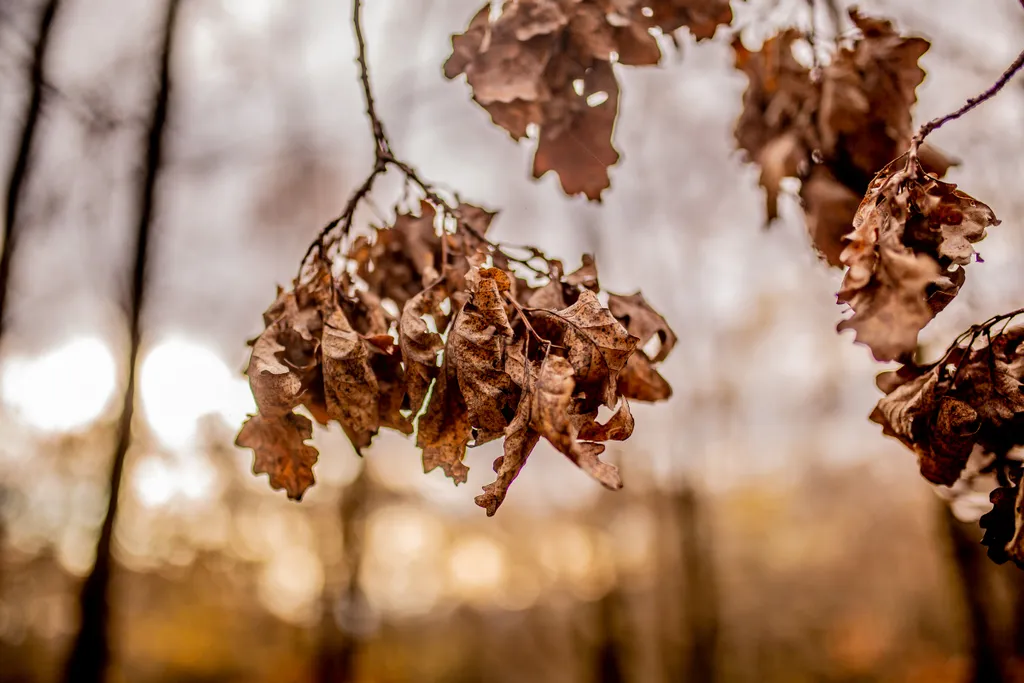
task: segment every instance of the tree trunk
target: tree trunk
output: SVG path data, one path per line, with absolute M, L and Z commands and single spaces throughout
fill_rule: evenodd
M 677 521 L 680 526 L 680 536 L 683 578 L 683 594 L 688 642 L 687 674 L 685 680 L 712 683 L 716 680 L 716 663 L 719 632 L 719 610 L 717 586 L 714 567 L 710 529 L 697 493 L 690 485 L 686 485 L 676 496 Z
M 0 251 L 0 339 L 4 334 L 8 317 L 6 305 L 10 282 L 11 270 L 19 236 L 17 221 L 19 205 L 24 194 L 25 184 L 29 174 L 34 140 L 42 110 L 45 89 L 44 64 L 55 17 L 61 0 L 47 0 L 40 15 L 35 44 L 29 69 L 31 90 L 24 114 L 21 135 L 7 187 L 2 251 Z
M 126 303 L 130 328 L 130 344 L 127 379 L 124 390 L 122 407 L 117 426 L 116 442 L 110 473 L 108 506 L 97 544 L 95 564 L 82 586 L 80 596 L 80 625 L 65 665 L 64 678 L 65 683 L 100 683 L 104 680 L 110 657 L 109 630 L 109 592 L 112 564 L 111 545 L 126 454 L 130 445 L 136 390 L 136 370 L 141 340 L 141 321 L 145 294 L 148 254 L 154 210 L 156 184 L 161 171 L 166 122 L 170 92 L 170 57 L 180 4 L 179 0 L 168 0 L 159 56 L 159 80 L 153 98 L 152 116 L 149 127 L 145 171 L 140 191 L 136 243 L 131 275 L 131 288 Z
M 623 649 L 623 642 L 624 598 L 617 589 L 613 588 L 600 599 L 598 607 L 599 640 L 596 653 L 595 679 L 596 683 L 622 683 L 626 682 L 625 669 L 626 664 Z
M 970 682 L 975 683 L 1001 683 L 1006 679 L 1001 668 L 1001 657 L 992 620 L 992 607 L 989 603 L 985 572 L 987 560 L 982 556 L 978 538 L 968 530 L 973 528 L 957 520 L 946 503 L 940 502 L 940 510 L 950 544 L 951 559 L 956 571 L 956 575 L 965 610 L 970 661 Z
M 356 662 L 360 640 L 366 627 L 367 605 L 359 580 L 365 539 L 364 529 L 370 491 L 370 483 L 365 463 L 361 463 L 360 472 L 342 494 L 339 511 L 341 521 L 343 545 L 342 549 L 345 578 L 334 600 L 328 593 L 323 601 L 316 680 L 320 683 L 349 683 L 355 680 Z M 340 598 L 340 604 L 334 604 Z

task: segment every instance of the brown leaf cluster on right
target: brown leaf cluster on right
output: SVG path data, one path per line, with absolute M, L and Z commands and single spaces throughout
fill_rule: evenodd
M 1012 449 L 1024 446 L 1024 326 L 1016 326 L 998 334 L 991 333 L 991 325 L 974 327 L 964 335 L 970 338 L 965 346 L 955 345 L 937 363 L 926 366 L 906 365 L 896 371 L 880 374 L 877 383 L 886 395 L 878 403 L 870 418 L 882 426 L 884 433 L 897 438 L 917 454 L 922 475 L 932 483 L 951 487 L 963 475 L 971 454 L 976 448 L 990 457 L 987 471 L 997 471 L 1005 483 L 990 493 L 994 508 L 981 519 L 986 532 L 983 543 L 988 546 L 990 557 L 1000 563 L 1011 559 L 1024 568 L 1024 512 L 1021 508 L 1021 460 L 1008 457 Z M 975 339 L 986 341 L 977 347 Z
M 487 110 L 495 124 L 505 129 L 516 141 L 526 136 L 531 123 L 539 128 L 539 140 L 534 159 L 533 175 L 536 179 L 553 170 L 567 195 L 583 194 L 596 201 L 610 185 L 608 170 L 620 156 L 611 139 L 618 108 L 619 88 L 612 63 L 637 66 L 658 64 L 662 55 L 655 33 L 669 34 L 686 26 L 698 41 L 712 37 L 719 26 L 731 24 L 732 11 L 728 0 L 505 0 L 497 17 L 492 19 L 491 2 L 484 5 L 473 18 L 464 33 L 452 36 L 452 53 L 444 66 L 444 75 L 451 80 L 464 73 L 473 91 L 473 99 Z
M 849 47 L 840 48 L 815 81 L 811 69 L 796 61 L 791 47 L 803 34 L 791 28 L 766 41 L 759 52 L 750 52 L 737 37 L 733 43 L 736 66 L 750 79 L 736 133 L 738 145 L 761 169 L 761 184 L 765 189 L 768 222 L 775 220 L 782 179 L 790 177 L 802 180 L 800 195 L 813 245 L 832 266 L 842 266 L 840 256 L 861 197 L 867 192 L 869 182 L 886 164 L 906 151 L 913 135 L 911 110 L 916 100 L 916 88 L 926 75 L 917 62 L 930 46 L 925 39 L 902 36 L 889 21 L 869 17 L 852 8 L 848 13 L 860 34 Z M 926 146 L 920 152 L 925 169 L 942 177 L 952 162 L 937 151 Z
M 457 484 L 467 480 L 466 448 L 504 437 L 504 455 L 493 464 L 497 477 L 475 501 L 492 516 L 541 437 L 608 489 L 622 486 L 616 468 L 600 459 L 606 441 L 627 439 L 635 426 L 628 400 L 655 401 L 667 399 L 672 390 L 656 368 L 677 342 L 670 327 L 639 293 L 628 296 L 609 294 L 602 304 L 596 263 L 585 254 L 580 270 L 564 275 L 562 264 L 534 250 L 530 259 L 512 259 L 484 237 L 495 214 L 464 204 L 453 210 L 457 230 L 449 234 L 434 205 L 423 200 L 419 214 L 399 213 L 393 226 L 356 239 L 346 254 L 347 267 L 337 278 L 318 256 L 309 275 L 279 297 L 263 317 L 267 328 L 254 342 L 248 373 L 258 409 L 241 430 L 236 444 L 255 450 L 254 473 L 268 472 L 272 488 L 283 488 L 297 500 L 312 483 L 317 450 L 304 442 L 312 435 L 311 421 L 293 410 L 302 405 L 320 423 L 338 422 L 359 453 L 383 427 L 415 435 L 426 473 L 438 467 Z M 518 265 L 539 273 L 543 264 L 548 275 L 534 285 L 516 274 Z M 601 405 L 616 411 L 604 424 L 596 421 Z M 392 306 L 401 312 L 397 319 L 387 312 Z M 649 357 L 642 348 L 658 347 Z

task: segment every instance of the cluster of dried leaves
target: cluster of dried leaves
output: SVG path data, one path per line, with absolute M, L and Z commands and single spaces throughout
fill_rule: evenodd
M 896 371 L 880 374 L 877 385 L 885 394 L 870 417 L 882 426 L 885 434 L 898 438 L 918 455 L 922 476 L 936 484 L 951 486 L 961 477 L 973 450 L 977 448 L 991 457 L 989 469 L 997 470 L 1002 485 L 991 493 L 994 509 L 983 517 L 982 524 L 987 529 L 984 541 L 992 558 L 999 562 L 1011 559 L 1024 567 L 1024 539 L 1019 531 L 1024 520 L 1020 502 L 1021 462 L 1010 457 L 1010 450 L 1024 443 L 1024 326 L 1017 326 L 998 334 L 991 333 L 993 323 L 1005 317 L 1001 316 L 968 331 L 966 344 L 955 343 L 939 362 L 926 366 L 906 365 Z
M 426 472 L 439 467 L 457 483 L 466 481 L 468 468 L 464 461 L 467 447 L 504 437 L 504 455 L 493 464 L 497 477 L 475 501 L 492 515 L 541 437 L 601 483 L 614 490 L 622 485 L 615 467 L 599 460 L 606 441 L 628 439 L 634 424 L 628 400 L 655 401 L 669 398 L 672 389 L 654 367 L 671 351 L 677 339 L 663 318 L 639 295 L 607 294 L 607 306 L 601 303 L 596 263 L 585 254 L 581 268 L 565 275 L 561 263 L 532 248 L 527 258 L 513 259 L 484 237 L 495 214 L 467 204 L 440 212 L 423 200 L 419 214 L 401 213 L 390 228 L 376 228 L 372 237 L 357 237 L 346 254 L 347 269 L 335 278 L 324 260 L 314 259 L 311 274 L 280 294 L 264 315 L 265 331 L 255 340 L 247 372 L 258 407 L 239 433 L 237 444 L 255 450 L 254 473 L 269 473 L 271 486 L 298 500 L 312 483 L 318 450 L 304 442 L 312 436 L 312 422 L 293 410 L 303 405 L 320 424 L 339 423 L 358 452 L 384 427 L 415 435 Z M 596 420 L 601 406 L 616 410 L 603 425 Z M 538 276 L 534 284 L 515 274 L 519 268 Z
M 759 52 L 748 51 L 737 36 L 733 44 L 736 67 L 748 76 L 749 86 L 744 96 L 744 107 L 735 132 L 739 147 L 762 169 L 760 181 L 766 192 L 767 219 L 775 220 L 781 183 L 787 176 L 802 180 L 800 195 L 813 245 L 832 266 L 842 266 L 841 253 L 861 197 L 877 172 L 907 150 L 913 134 L 911 110 L 916 101 L 916 89 L 926 75 L 917 62 L 931 45 L 923 38 L 902 36 L 888 20 L 868 17 L 851 8 L 849 15 L 859 34 L 848 47 L 840 47 L 829 63 L 817 71 L 801 64 L 793 55 L 793 45 L 804 36 L 791 28 L 766 41 Z M 942 177 L 952 162 L 937 151 L 924 146 L 920 156 L 927 170 Z
M 759 53 L 746 50 L 738 40 L 734 44 L 737 65 L 750 79 L 736 135 L 739 144 L 760 167 L 769 220 L 776 217 L 781 181 L 787 177 L 800 178 L 802 200 L 813 245 L 831 265 L 848 267 L 838 299 L 854 311 L 838 328 L 856 330 L 856 340 L 869 346 L 878 361 L 905 358 L 915 350 L 919 331 L 956 296 L 965 279 L 965 267 L 975 254 L 971 245 L 984 237 L 987 227 L 999 224 L 990 208 L 939 179 L 952 163 L 940 152 L 912 141 L 911 109 L 924 74 L 917 61 L 930 46 L 925 39 L 901 36 L 889 21 L 868 17 L 850 9 L 849 15 L 861 34 L 817 73 L 795 60 L 791 47 L 802 35 L 790 29 L 767 41 Z
M 539 142 L 534 156 L 533 175 L 536 179 L 553 169 L 567 195 L 583 194 L 596 201 L 610 185 L 608 169 L 620 159 L 611 139 L 621 92 L 612 66 L 614 62 L 633 66 L 656 65 L 662 57 L 657 37 L 687 27 L 698 41 L 711 38 L 719 26 L 731 24 L 733 14 L 728 0 L 505 0 L 500 15 L 493 18 L 489 2 L 476 13 L 465 32 L 452 36 L 452 54 L 444 66 L 444 74 L 450 80 L 464 73 L 473 92 L 473 99 L 487 110 L 495 124 L 507 130 L 515 141 L 527 136 L 530 124 L 537 126 Z

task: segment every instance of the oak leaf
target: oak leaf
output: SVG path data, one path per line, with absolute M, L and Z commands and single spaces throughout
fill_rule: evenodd
M 407 301 L 438 277 L 440 265 L 441 239 L 435 229 L 436 212 L 430 203 L 421 200 L 419 216 L 399 212 L 392 227 L 375 229 L 373 239 L 361 235 L 354 241 L 347 255 L 356 265 L 356 273 L 366 284 L 372 294 L 383 299 L 392 299 L 400 310 Z
M 556 173 L 566 195 L 583 194 L 590 200 L 599 200 L 603 191 L 610 187 L 609 167 L 618 162 L 619 155 L 612 142 L 612 133 L 618 108 L 619 88 L 610 63 L 599 62 L 580 76 L 583 83 L 582 91 L 578 96 L 574 91 L 562 92 L 559 108 L 565 112 L 557 123 L 542 127 L 533 165 L 533 178 L 539 178 L 552 169 Z
M 974 252 L 970 244 L 984 238 L 987 227 L 1000 224 L 990 208 L 950 185 L 925 174 L 920 165 L 902 156 L 883 168 L 871 183 L 854 219 L 854 229 L 840 258 L 848 268 L 838 296 L 839 303 L 848 303 L 855 314 L 840 323 L 838 329 L 855 329 L 857 341 L 869 346 L 877 360 L 892 360 L 910 353 L 916 348 L 918 333 L 958 292 L 966 276 L 962 270 Z
M 269 417 L 258 414 L 249 416 L 236 439 L 236 446 L 254 449 L 255 455 L 253 469 L 254 474 L 268 473 L 271 487 L 276 490 L 284 489 L 290 499 L 300 501 L 304 493 L 314 482 L 312 467 L 316 463 L 319 453 L 313 446 L 303 443 L 312 437 L 312 423 L 307 417 L 293 413 Z

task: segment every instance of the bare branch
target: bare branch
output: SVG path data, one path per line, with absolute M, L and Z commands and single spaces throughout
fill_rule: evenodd
M 928 135 L 949 121 L 955 120 L 972 110 L 982 103 L 994 97 L 1024 66 L 1024 51 L 1022 51 L 1014 61 L 991 87 L 978 95 L 970 99 L 961 107 L 953 112 L 932 120 L 922 125 L 912 140 L 909 153 L 908 164 L 918 164 L 918 153 L 920 146 Z
M 19 145 L 8 183 L 3 231 L 3 245 L 0 254 L 0 336 L 2 336 L 6 321 L 6 301 L 9 288 L 12 265 L 20 234 L 17 223 L 19 205 L 24 194 L 25 184 L 29 174 L 35 135 L 42 110 L 47 89 L 44 74 L 44 64 L 54 20 L 61 0 L 48 0 L 40 15 L 34 50 L 30 66 L 31 92 L 27 103 Z

